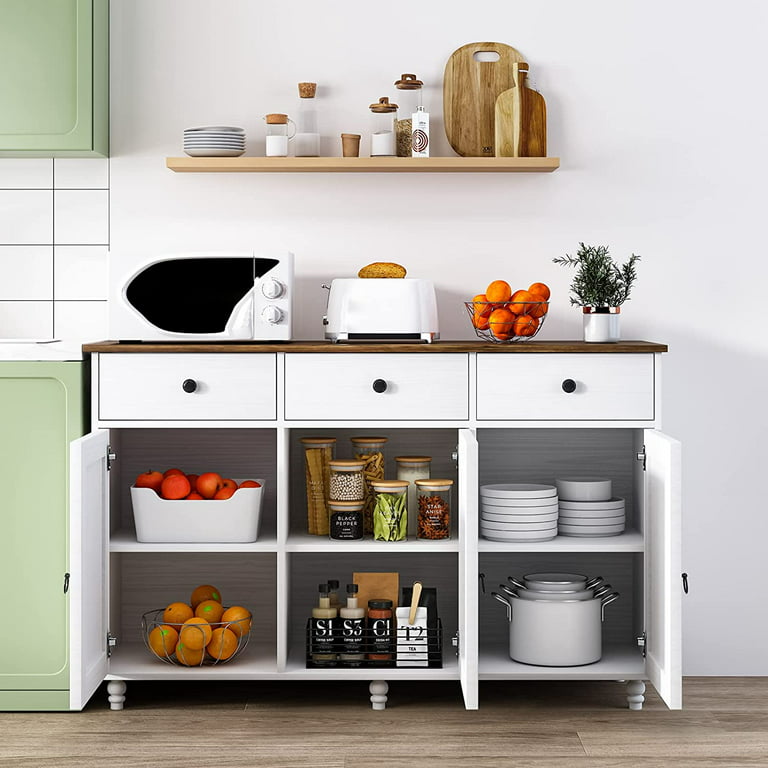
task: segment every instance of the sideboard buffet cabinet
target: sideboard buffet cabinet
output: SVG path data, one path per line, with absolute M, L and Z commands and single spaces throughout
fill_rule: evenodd
M 81 710 L 105 678 L 112 709 L 122 709 L 131 680 L 365 680 L 374 708 L 385 708 L 389 684 L 401 680 L 456 680 L 467 710 L 481 706 L 480 680 L 622 680 L 630 709 L 641 709 L 647 680 L 671 709 L 681 708 L 680 533 L 680 444 L 661 431 L 661 361 L 666 345 L 636 340 L 610 344 L 536 341 L 507 345 L 473 342 L 356 345 L 319 342 L 195 344 L 100 342 L 84 346 L 91 366 L 91 432 L 71 443 L 69 588 L 70 656 L 69 709 Z M 433 476 L 454 479 L 451 538 L 439 541 L 336 541 L 308 533 L 302 436 L 335 436 L 337 458 L 352 458 L 351 436 L 386 436 L 386 477 L 395 478 L 395 455 L 431 455 Z M 320 583 L 338 578 L 342 589 L 357 572 L 399 572 L 401 586 L 417 580 L 436 589 L 443 629 L 441 668 L 306 668 L 305 628 Z M 490 596 L 498 583 L 534 570 L 601 574 L 622 596 L 605 611 L 602 659 L 585 666 L 548 667 L 519 664 L 509 657 L 509 627 L 504 608 Z M 139 472 L 174 466 L 190 472 L 219 471 L 236 478 L 262 478 L 264 483 L 260 535 L 253 543 L 140 543 L 136 539 L 129 488 Z M 558 476 L 609 476 L 614 495 L 626 499 L 626 532 L 598 538 L 558 537 L 539 543 L 489 541 L 479 536 L 479 487 L 491 483 L 553 483 Z M 227 603 L 248 606 L 254 617 L 249 646 L 229 663 L 189 669 L 153 657 L 142 642 L 141 615 L 175 600 L 185 600 L 193 586 L 218 584 Z

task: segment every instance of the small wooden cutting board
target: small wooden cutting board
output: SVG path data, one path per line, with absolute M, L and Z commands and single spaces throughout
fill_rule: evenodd
M 497 98 L 495 108 L 495 151 L 497 157 L 546 157 L 546 104 L 541 94 L 527 87 L 527 64 L 513 63 L 513 71 L 514 87 L 502 92 Z
M 453 149 L 461 156 L 474 157 L 495 157 L 495 132 L 494 128 L 496 101 L 500 93 L 514 87 L 512 64 L 525 61 L 522 56 L 515 48 L 502 43 L 488 42 L 477 42 L 465 45 L 458 49 L 449 57 L 445 70 L 443 90 L 444 121 L 447 138 Z M 478 61 L 474 55 L 485 53 L 498 54 L 497 61 Z

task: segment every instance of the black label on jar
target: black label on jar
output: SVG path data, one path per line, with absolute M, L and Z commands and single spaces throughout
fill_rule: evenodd
M 345 618 L 341 620 L 342 644 L 342 653 L 359 654 L 363 651 L 363 618 Z
M 392 618 L 381 618 L 379 619 L 369 619 L 370 645 L 369 653 L 378 655 L 391 654 L 392 650 Z
M 336 540 L 358 540 L 363 538 L 363 521 L 361 511 L 353 511 L 351 512 L 333 512 L 330 517 L 330 538 Z
M 313 655 L 326 655 L 331 654 L 335 656 L 335 620 L 331 618 L 312 618 L 310 626 L 310 653 Z

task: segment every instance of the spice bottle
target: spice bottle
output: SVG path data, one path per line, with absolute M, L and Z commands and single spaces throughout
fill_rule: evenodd
M 363 539 L 363 517 L 364 501 L 329 501 L 328 505 L 330 513 L 329 536 L 330 540 L 351 541 Z
M 407 539 L 407 494 L 408 482 L 396 480 L 379 480 L 372 483 L 373 490 L 375 494 L 375 504 L 373 514 L 373 527 L 374 539 L 385 541 L 402 541 Z
M 425 456 L 401 456 L 395 458 L 397 469 L 397 479 L 409 482 L 407 494 L 408 532 L 408 536 L 416 536 L 417 514 L 417 490 L 415 484 L 416 480 L 429 478 L 431 473 L 431 457 Z
M 300 439 L 305 451 L 305 468 L 306 484 L 308 533 L 315 535 L 329 535 L 329 514 L 326 502 L 328 491 L 330 468 L 330 462 L 333 458 L 336 438 L 322 437 L 308 437 Z
M 335 501 L 365 501 L 365 484 L 363 472 L 366 463 L 362 460 L 349 460 L 337 459 L 329 462 L 329 476 L 328 499 Z
M 393 613 L 391 600 L 369 600 L 367 625 L 368 631 L 368 659 L 378 661 L 391 661 L 393 657 L 392 648 L 393 640 L 392 621 Z
M 355 458 L 365 462 L 364 470 L 365 488 L 364 531 L 366 535 L 373 533 L 373 510 L 375 502 L 374 495 L 371 484 L 374 480 L 383 479 L 385 475 L 385 465 L 384 446 L 388 439 L 384 437 L 351 437 Z
M 267 124 L 266 129 L 266 156 L 283 157 L 288 156 L 288 147 L 289 139 L 293 138 L 295 134 L 295 124 L 286 114 L 278 113 L 272 113 L 266 115 L 265 119 Z M 293 127 L 293 133 L 289 127 L 289 122 Z
M 450 538 L 450 530 L 451 526 L 450 517 L 451 489 L 454 480 L 446 479 L 416 480 L 418 504 L 417 537 L 421 539 L 437 540 Z
M 402 74 L 400 79 L 393 84 L 400 91 L 398 95 L 399 109 L 396 132 L 397 157 L 412 157 L 412 117 L 419 107 L 423 106 L 422 97 L 423 82 L 417 79 L 415 74 Z
M 337 608 L 331 608 L 328 583 L 319 584 L 318 605 L 312 609 L 312 618 L 310 624 L 310 654 L 313 664 L 335 666 L 337 658 L 334 627 L 337 616 Z
M 299 104 L 296 122 L 296 133 L 294 143 L 294 152 L 296 157 L 315 157 L 320 155 L 320 137 L 318 123 L 318 117 L 315 98 L 317 85 L 316 83 L 303 82 L 298 84 L 299 96 Z
M 372 114 L 371 123 L 371 157 L 378 156 L 396 156 L 396 145 L 395 141 L 398 105 L 390 103 L 388 97 L 381 97 L 379 101 L 369 106 Z
M 341 665 L 353 667 L 361 665 L 365 658 L 364 647 L 364 632 L 365 609 L 358 606 L 358 584 L 348 584 L 346 588 L 347 600 L 346 606 L 339 610 L 341 633 L 339 658 Z

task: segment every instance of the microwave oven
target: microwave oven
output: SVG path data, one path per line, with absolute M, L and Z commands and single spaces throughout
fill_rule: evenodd
M 293 253 L 263 255 L 252 252 L 202 252 L 172 254 L 132 259 L 111 253 L 109 304 L 109 324 L 110 338 L 121 341 L 286 341 L 291 339 L 292 309 L 294 286 Z

